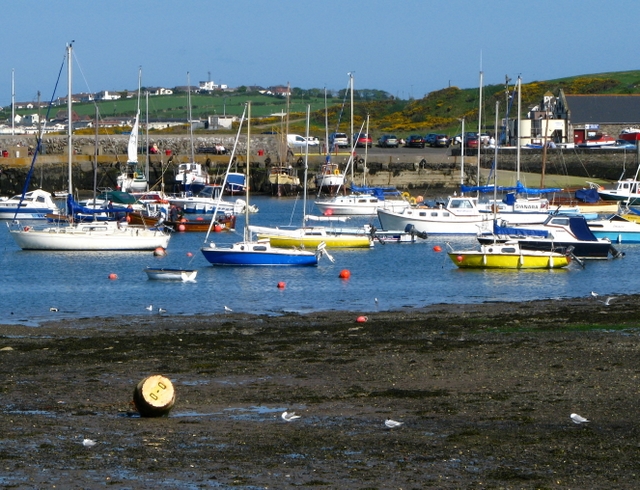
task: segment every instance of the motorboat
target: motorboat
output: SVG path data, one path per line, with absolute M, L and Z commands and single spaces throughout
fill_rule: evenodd
M 56 213 L 60 211 L 53 198 L 52 194 L 40 189 L 28 192 L 23 195 L 16 195 L 9 198 L 4 198 L 0 199 L 0 219 L 7 220 L 11 220 L 15 219 L 22 220 L 45 220 L 48 213 Z
M 189 269 L 179 269 L 157 268 L 152 268 L 148 267 L 143 270 L 151 280 L 169 280 L 187 282 L 194 282 L 197 275 L 197 270 Z
M 314 181 L 318 194 L 322 193 L 335 194 L 345 183 L 345 175 L 340 170 L 338 164 L 332 163 L 330 161 L 321 165 L 321 167 L 315 175 Z
M 182 163 L 178 165 L 177 171 L 174 179 L 176 184 L 178 185 L 178 192 L 194 194 L 200 193 L 209 183 L 209 176 L 207 171 L 203 168 L 201 164 L 191 162 L 189 163 Z
M 607 217 L 587 221 L 589 228 L 597 238 L 606 239 L 618 244 L 640 243 L 640 223 L 626 218 L 618 214 L 614 214 Z
M 239 198 L 232 202 L 226 201 L 221 198 L 222 190 L 222 186 L 218 185 L 206 185 L 200 192 L 195 195 L 174 196 L 169 198 L 170 204 L 178 207 L 182 209 L 184 213 L 195 214 L 210 214 L 216 211 L 228 214 L 242 214 L 246 206 L 246 201 Z M 256 212 L 259 210 L 254 206 L 249 206 L 249 212 Z
M 640 181 L 633 179 L 625 179 L 617 182 L 616 189 L 607 189 L 603 187 L 599 187 L 597 191 L 600 198 L 604 201 L 613 201 L 622 202 L 628 205 L 635 205 L 640 204 Z
M 497 242 L 517 242 L 523 250 L 558 251 L 562 252 L 570 248 L 575 256 L 581 259 L 608 259 L 610 252 L 613 257 L 620 257 L 624 255 L 611 246 L 611 241 L 607 238 L 597 238 L 591 230 L 585 218 L 581 216 L 550 216 L 546 222 L 540 225 L 509 226 L 509 224 L 495 222 L 492 232 L 478 234 L 478 241 L 482 244 L 489 244 Z
M 571 261 L 571 255 L 552 251 L 531 250 L 523 249 L 517 241 L 509 241 L 500 243 L 481 244 L 478 250 L 450 250 L 447 255 L 455 265 L 460 268 L 489 269 L 555 269 L 568 266 Z
M 424 205 L 406 208 L 398 212 L 381 208 L 377 210 L 378 218 L 383 230 L 404 230 L 411 226 L 417 231 L 429 234 L 460 234 L 475 235 L 483 231 L 490 231 L 494 216 L 489 213 L 482 212 L 478 209 L 477 198 L 464 196 L 449 196 L 446 201 L 437 203 L 432 208 Z

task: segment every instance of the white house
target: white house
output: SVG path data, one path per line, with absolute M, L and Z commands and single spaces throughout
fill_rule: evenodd
M 96 94 L 96 100 L 108 101 L 111 100 L 117 100 L 121 98 L 120 94 L 107 91 L 101 91 Z

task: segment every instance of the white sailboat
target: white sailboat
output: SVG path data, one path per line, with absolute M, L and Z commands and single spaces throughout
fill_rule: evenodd
M 148 181 L 144 168 L 138 163 L 139 131 L 140 102 L 141 84 L 141 70 L 139 70 L 138 93 L 138 97 L 137 110 L 128 143 L 127 152 L 127 160 L 126 165 L 122 172 L 117 178 L 117 185 L 120 190 L 131 193 L 136 192 L 144 192 L 148 190 Z
M 190 162 L 179 164 L 175 178 L 175 182 L 178 187 L 177 190 L 185 196 L 189 196 L 194 195 L 202 191 L 209 182 L 209 176 L 207 170 L 200 164 L 195 162 L 195 154 L 193 134 L 192 106 L 191 99 L 191 94 L 190 75 L 187 71 L 187 92 L 188 120 L 190 140 Z
M 25 250 L 100 251 L 131 251 L 154 250 L 159 247 L 166 248 L 171 235 L 160 229 L 151 229 L 128 225 L 126 221 L 120 222 L 111 221 L 101 222 L 61 223 L 45 227 L 25 226 L 18 221 L 14 221 L 9 226 L 9 232 L 19 247 Z M 73 140 L 72 107 L 72 45 L 68 44 L 67 49 L 68 79 L 68 185 L 69 198 L 73 196 L 72 174 Z
M 350 156 L 345 169 L 345 176 L 348 169 L 351 168 L 351 176 L 350 193 L 346 195 L 336 194 L 333 198 L 315 201 L 315 205 L 324 216 L 375 216 L 378 209 L 385 209 L 396 212 L 401 212 L 410 207 L 410 204 L 395 187 L 366 187 L 366 157 L 368 147 L 365 146 L 365 168 L 363 174 L 363 186 L 359 187 L 355 185 L 353 177 L 355 163 L 354 158 L 357 141 L 353 136 L 353 128 L 352 129 L 352 139 Z M 369 116 L 357 134 L 361 134 L 367 123 L 366 131 L 368 135 L 368 126 Z M 351 94 L 353 94 L 353 74 L 349 73 Z M 352 100 L 352 119 L 351 124 L 353 125 L 353 97 Z
M 362 233 L 347 233 L 323 226 L 307 226 L 306 222 L 310 218 L 306 214 L 307 199 L 308 163 L 308 144 L 305 149 L 305 164 L 302 226 L 298 228 L 282 228 L 251 226 L 250 230 L 257 234 L 259 238 L 267 238 L 272 245 L 283 247 L 316 247 L 324 242 L 328 248 L 369 248 L 373 246 L 372 234 L 362 229 Z M 306 136 L 309 137 L 310 107 L 307 105 Z

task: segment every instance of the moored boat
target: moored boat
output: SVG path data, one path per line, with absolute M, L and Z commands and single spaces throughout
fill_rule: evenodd
M 566 254 L 548 251 L 523 250 L 515 240 L 503 243 L 494 243 L 480 246 L 479 250 L 450 250 L 447 255 L 455 265 L 460 268 L 499 269 L 555 269 L 568 266 L 571 260 L 570 256 Z
M 179 269 L 157 268 L 152 268 L 148 267 L 143 270 L 147 275 L 149 279 L 158 280 L 178 280 L 184 282 L 191 282 L 195 281 L 197 274 L 197 270 L 189 269 Z

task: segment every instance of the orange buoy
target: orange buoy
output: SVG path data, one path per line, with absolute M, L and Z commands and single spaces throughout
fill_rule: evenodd
M 433 250 L 436 252 L 441 252 L 442 249 L 441 248 L 439 245 L 437 245 L 433 247 Z
M 368 321 L 368 317 L 366 316 L 359 316 L 356 318 L 356 322 L 360 323 L 364 323 Z
M 157 256 L 165 256 L 166 254 L 166 250 L 162 247 L 157 247 L 154 251 L 154 255 Z
M 110 280 L 114 280 L 118 279 L 118 278 L 117 274 L 113 273 L 110 273 L 108 277 Z
M 333 210 L 331 209 L 327 209 L 324 213 L 325 216 L 329 216 L 333 215 Z
M 186 254 L 188 257 L 192 257 L 194 255 L 190 252 L 186 252 L 188 253 Z
M 222 231 L 222 227 L 218 224 L 214 225 L 214 228 L 213 228 L 215 232 L 220 232 Z
M 179 222 L 184 223 L 188 221 L 186 217 L 185 219 L 184 217 L 179 220 L 181 221 Z
M 178 224 L 178 231 L 183 232 L 186 230 L 186 226 L 184 224 L 180 224 L 179 226 Z
M 347 279 L 350 278 L 350 271 L 346 269 L 340 270 L 339 277 L 343 279 Z
M 204 219 L 203 217 L 199 216 L 195 219 L 198 221 L 203 221 Z
M 286 285 L 285 282 L 281 281 L 277 283 L 277 288 L 280 289 L 284 289 Z
M 129 223 L 131 222 L 131 218 L 130 215 L 127 215 L 126 218 L 126 222 Z
M 463 260 L 463 256 L 459 255 L 456 258 L 458 262 L 462 262 Z

